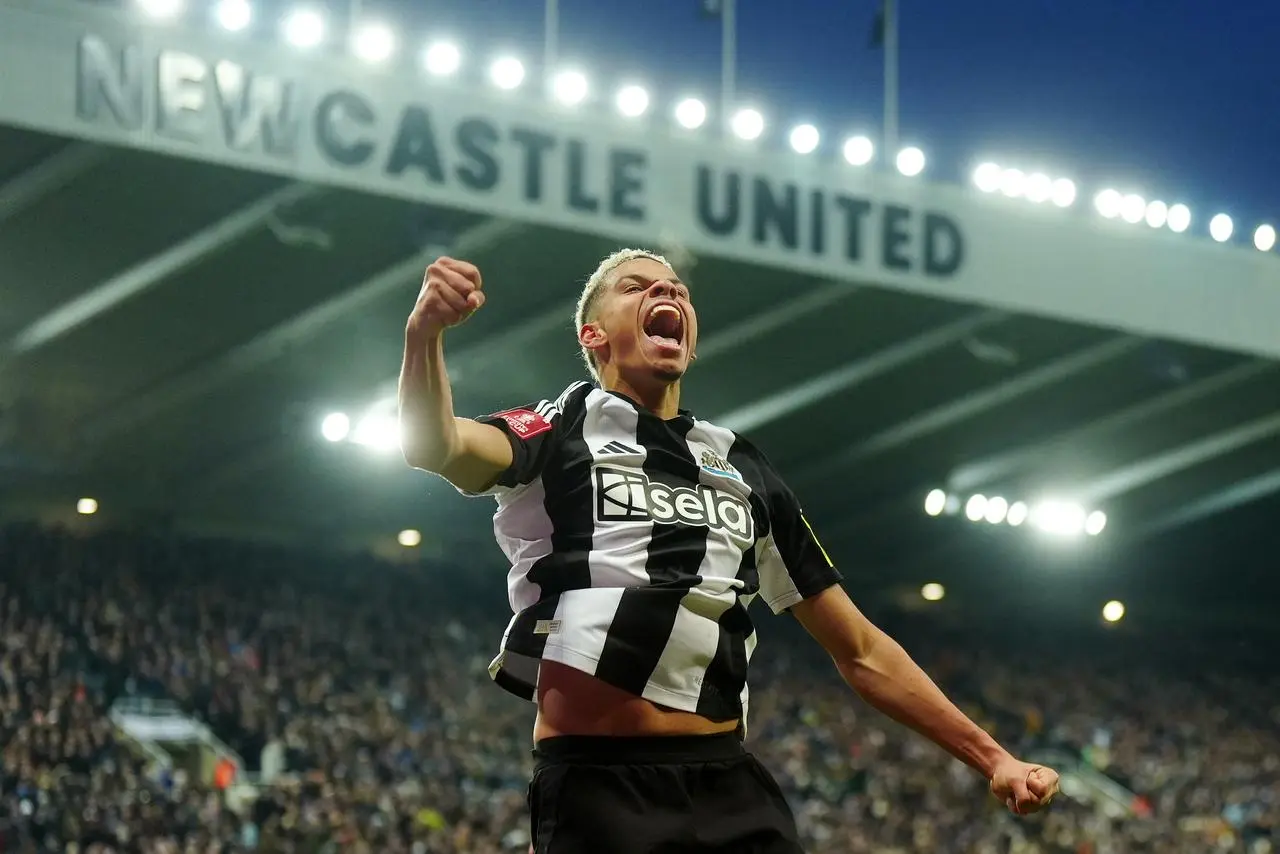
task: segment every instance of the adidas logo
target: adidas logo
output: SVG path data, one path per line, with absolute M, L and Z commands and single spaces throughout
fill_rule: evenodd
M 613 441 L 605 445 L 598 450 L 598 454 L 603 455 L 638 455 L 639 451 L 620 442 Z

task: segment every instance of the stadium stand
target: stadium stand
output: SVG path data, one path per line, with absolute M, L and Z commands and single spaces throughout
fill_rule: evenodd
M 251 545 L 110 533 L 90 538 L 22 526 L 0 535 L 6 570 L 0 581 L 0 852 L 411 852 L 415 854 L 487 854 L 528 849 L 524 790 L 528 776 L 531 709 L 490 684 L 484 671 L 504 614 L 497 598 L 475 596 L 459 578 L 364 558 L 324 556 Z M 1256 648 L 1110 637 L 1106 651 L 1069 642 L 1048 653 L 1010 651 L 1007 644 L 970 635 L 962 645 L 945 631 L 908 622 L 892 628 L 945 686 L 1004 740 L 1029 753 L 1052 751 L 1066 770 L 1064 802 L 1042 817 L 1014 819 L 987 796 L 981 780 L 922 740 L 862 706 L 785 620 L 762 624 L 767 637 L 753 681 L 752 747 L 777 774 L 815 854 L 852 851 L 1104 854 L 1111 852 L 1272 852 L 1280 838 L 1280 684 L 1250 669 Z M 201 722 L 218 761 L 193 764 L 136 736 L 119 712 L 151 707 Z M 1212 669 L 1185 666 L 1190 653 L 1218 662 Z

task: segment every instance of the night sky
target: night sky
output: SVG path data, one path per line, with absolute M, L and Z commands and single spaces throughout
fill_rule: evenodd
M 985 158 L 1075 178 L 1085 203 L 1103 185 L 1190 205 L 1200 234 L 1213 212 L 1229 212 L 1244 235 L 1259 221 L 1280 219 L 1280 173 L 1274 167 L 1280 142 L 1280 112 L 1276 108 L 1280 73 L 1268 55 L 1280 41 L 1280 7 L 1267 3 L 1213 3 L 1206 0 L 982 0 L 900 0 L 902 137 L 926 150 L 933 179 L 966 180 L 974 164 Z M 758 105 L 776 129 L 803 120 L 817 124 L 829 143 L 859 129 L 878 139 L 882 105 L 882 57 L 868 42 L 879 0 L 739 0 L 739 94 Z M 719 78 L 718 23 L 699 17 L 700 0 L 561 0 L 561 54 L 603 85 L 634 78 L 671 97 L 689 90 L 715 100 Z M 362 0 L 367 16 L 411 25 L 405 39 L 444 33 L 457 39 L 478 62 L 505 48 L 536 62 L 541 54 L 542 0 Z M 333 11 L 346 8 L 346 0 L 327 0 Z

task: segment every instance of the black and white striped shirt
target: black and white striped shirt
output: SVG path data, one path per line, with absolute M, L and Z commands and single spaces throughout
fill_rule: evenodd
M 662 706 L 723 720 L 747 719 L 747 668 L 757 637 L 746 607 L 759 595 L 776 614 L 840 581 L 840 577 L 814 536 L 796 500 L 763 455 L 741 436 L 684 412 L 666 421 L 619 394 L 576 382 L 556 399 L 478 419 L 501 429 L 511 440 L 515 461 L 489 493 L 497 497 L 494 534 L 510 562 L 509 595 L 514 614 L 489 673 L 500 686 L 527 699 L 534 698 L 541 660 L 561 662 Z

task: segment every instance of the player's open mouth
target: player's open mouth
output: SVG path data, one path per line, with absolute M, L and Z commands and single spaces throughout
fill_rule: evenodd
M 684 319 L 682 313 L 675 305 L 667 303 L 658 303 L 651 307 L 644 319 L 642 329 L 649 340 L 661 349 L 678 351 L 681 347 L 684 333 Z

